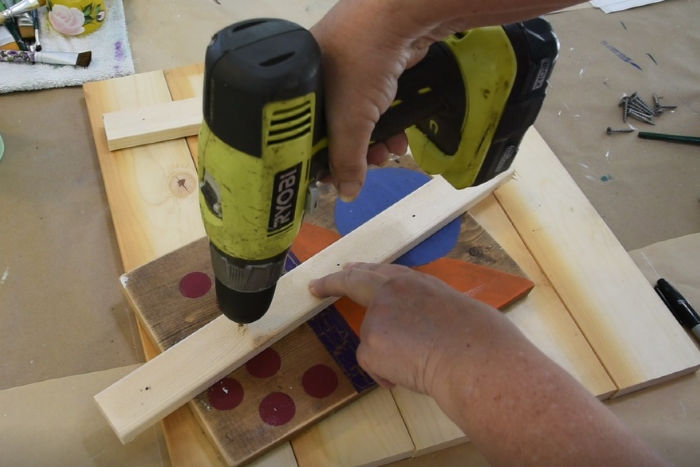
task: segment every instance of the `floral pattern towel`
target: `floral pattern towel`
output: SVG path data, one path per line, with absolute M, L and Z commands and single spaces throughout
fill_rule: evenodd
M 89 81 L 102 80 L 134 73 L 134 66 L 126 27 L 124 9 L 122 0 L 105 0 L 106 12 L 102 26 L 93 33 L 75 37 L 64 36 L 53 29 L 47 19 L 46 7 L 39 9 L 40 27 L 40 34 L 43 51 L 79 52 L 92 51 L 92 59 L 88 67 L 59 66 L 43 64 L 0 63 L 0 94 L 23 90 L 43 89 L 79 85 Z

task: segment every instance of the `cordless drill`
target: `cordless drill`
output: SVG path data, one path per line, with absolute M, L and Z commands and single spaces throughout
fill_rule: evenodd
M 221 311 L 234 322 L 247 323 L 260 319 L 269 307 L 289 249 L 299 231 L 304 212 L 315 207 L 318 179 L 329 172 L 319 45 L 305 28 L 280 19 L 255 19 L 233 24 L 214 35 L 206 51 L 203 106 L 204 121 L 199 134 L 199 162 L 200 206 L 210 246 L 217 298 Z M 389 110 L 380 118 L 371 140 L 383 140 L 406 129 L 413 158 L 427 173 L 443 175 L 457 189 L 485 182 L 510 166 L 523 136 L 539 112 L 558 49 L 558 41 L 549 24 L 539 17 L 525 22 L 468 30 L 433 45 L 423 60 L 400 76 L 397 95 Z

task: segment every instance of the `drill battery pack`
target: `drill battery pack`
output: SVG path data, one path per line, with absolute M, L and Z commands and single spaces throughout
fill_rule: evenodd
M 427 173 L 443 175 L 456 189 L 483 183 L 509 168 L 526 131 L 534 122 L 540 110 L 559 47 L 558 41 L 549 23 L 540 17 L 528 21 L 501 26 L 478 28 L 452 35 L 443 41 L 432 45 L 425 59 L 400 77 L 397 96 L 391 108 L 382 116 L 373 135 L 373 140 L 381 140 L 406 128 L 413 157 Z

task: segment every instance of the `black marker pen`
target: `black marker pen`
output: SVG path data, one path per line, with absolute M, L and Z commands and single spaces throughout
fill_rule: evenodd
M 664 302 L 671 311 L 680 324 L 692 332 L 698 341 L 700 341 L 700 318 L 688 301 L 667 281 L 661 277 L 654 288 Z

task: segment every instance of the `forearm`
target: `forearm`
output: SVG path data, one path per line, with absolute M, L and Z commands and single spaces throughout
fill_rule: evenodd
M 471 362 L 446 378 L 450 383 L 435 389 L 436 399 L 445 412 L 452 415 L 453 419 L 489 460 L 495 465 L 511 465 L 515 462 L 520 465 L 663 465 L 662 461 L 634 435 L 602 404 L 569 375 L 535 348 L 516 330 L 494 326 L 494 339 L 486 339 L 485 344 L 476 352 L 465 351 L 463 361 Z
M 379 8 L 391 13 L 398 19 L 405 18 L 412 22 L 404 25 L 409 28 L 433 28 L 440 24 L 458 24 L 460 29 L 503 24 L 532 18 L 576 4 L 580 0 L 435 0 L 431 1 L 421 0 L 389 0 L 380 2 Z

